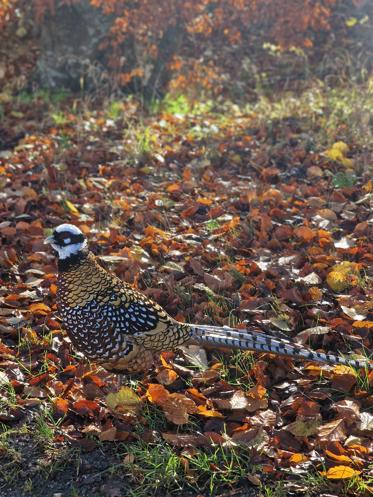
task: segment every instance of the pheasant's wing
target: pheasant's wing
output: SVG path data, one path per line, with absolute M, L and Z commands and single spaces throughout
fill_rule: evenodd
M 154 344 L 158 350 L 160 345 L 158 342 L 163 341 L 162 346 L 167 347 L 167 330 L 175 322 L 161 306 L 144 295 L 129 285 L 120 282 L 112 288 L 111 292 L 105 292 L 97 299 L 102 301 L 102 310 L 105 314 L 106 319 L 110 322 L 123 333 L 136 337 L 136 341 L 151 349 Z

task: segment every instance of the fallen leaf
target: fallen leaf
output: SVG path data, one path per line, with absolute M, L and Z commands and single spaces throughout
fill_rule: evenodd
M 162 385 L 156 384 L 149 384 L 147 390 L 146 395 L 150 402 L 155 403 L 153 404 L 161 405 L 167 400 L 170 394 L 169 393 Z
M 161 385 L 170 385 L 175 382 L 178 377 L 179 379 L 179 375 L 173 370 L 169 368 L 165 368 L 167 369 L 162 369 L 157 375 L 157 379 Z
M 331 441 L 344 441 L 346 438 L 344 419 L 336 419 L 319 427 L 317 431 L 320 440 Z
M 307 437 L 317 434 L 320 424 L 320 419 L 319 415 L 314 417 L 309 419 L 307 418 L 297 417 L 296 421 L 284 427 L 284 429 L 288 431 L 297 437 Z
M 353 462 L 352 459 L 349 457 L 342 454 L 336 454 L 326 449 L 325 451 L 325 455 L 334 461 L 337 461 L 341 463 L 351 464 L 352 466 Z
M 341 304 L 341 308 L 345 314 L 356 321 L 362 321 L 367 318 L 368 312 L 368 310 L 366 313 L 361 311 L 360 309 L 356 309 L 353 307 L 349 307 L 342 305 Z
M 329 333 L 332 329 L 328 326 L 315 326 L 317 327 L 308 328 L 302 331 L 296 335 L 295 339 L 298 343 L 305 344 L 311 336 L 316 335 L 323 335 Z
M 65 200 L 64 204 L 70 213 L 76 216 L 79 216 L 80 214 L 79 210 L 77 209 L 73 203 L 68 200 Z
M 29 305 L 29 309 L 33 314 L 46 315 L 51 312 L 51 308 L 45 304 L 43 303 L 34 303 Z
M 326 280 L 330 288 L 335 292 L 340 292 L 352 286 L 357 284 L 360 273 L 359 265 L 348 261 L 345 261 L 341 263 L 334 265 L 331 269 L 327 276 Z
M 360 420 L 357 426 L 358 429 L 360 433 L 366 436 L 372 436 L 373 434 L 373 415 L 369 412 L 362 412 L 360 416 Z
M 208 409 L 207 407 L 203 405 L 198 405 L 200 406 L 197 406 L 198 411 L 197 413 L 205 417 L 214 417 L 223 418 L 224 416 L 223 414 L 218 411 L 212 409 Z
M 57 398 L 53 400 L 54 407 L 54 411 L 57 416 L 58 417 L 62 417 L 66 415 L 68 410 L 69 402 L 65 399 L 61 398 Z
M 211 442 L 208 437 L 201 434 L 196 435 L 192 434 L 163 433 L 162 432 L 162 436 L 165 441 L 177 447 L 197 447 L 210 446 Z
M 99 440 L 102 441 L 113 441 L 116 439 L 117 429 L 114 427 L 112 427 L 104 431 L 99 434 Z
M 335 466 L 325 471 L 320 472 L 321 475 L 324 476 L 329 479 L 344 479 L 351 478 L 360 474 L 361 474 L 361 471 L 354 470 L 353 468 L 347 466 L 341 465 L 339 466 Z
M 177 393 L 172 393 L 165 402 L 163 402 L 161 406 L 167 419 L 173 423 L 177 425 L 182 425 L 188 423 L 189 419 L 189 414 L 193 414 L 198 412 L 196 404 L 190 399 L 181 394 Z
M 115 393 L 109 393 L 106 397 L 106 403 L 109 408 L 121 412 L 136 412 L 141 404 L 141 400 L 137 394 L 129 387 L 121 387 L 119 391 Z
M 305 454 L 299 453 L 294 453 L 289 459 L 289 461 L 295 464 L 299 464 L 305 462 L 309 460 L 309 456 L 308 458 Z
M 73 408 L 79 415 L 84 416 L 86 415 L 90 417 L 93 417 L 95 412 L 99 411 L 99 406 L 96 401 L 91 401 L 82 399 L 82 400 L 75 401 L 72 406 Z
M 300 226 L 294 230 L 294 235 L 298 238 L 302 240 L 307 243 L 311 241 L 317 236 L 315 232 L 310 228 L 306 226 Z

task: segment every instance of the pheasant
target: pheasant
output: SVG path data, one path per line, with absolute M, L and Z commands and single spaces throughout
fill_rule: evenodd
M 74 346 L 88 358 L 100 364 L 107 370 L 119 373 L 125 372 L 137 372 L 149 369 L 161 351 L 174 350 L 181 346 L 191 344 L 209 345 L 272 353 L 312 361 L 334 364 L 343 364 L 355 367 L 373 369 L 373 365 L 367 362 L 314 351 L 285 339 L 268 336 L 263 333 L 226 327 L 181 323 L 174 319 L 158 304 L 130 285 L 104 269 L 98 262 L 94 254 L 88 250 L 87 239 L 79 228 L 70 224 L 60 224 L 46 240 L 58 253 L 58 280 L 57 305 L 65 328 Z

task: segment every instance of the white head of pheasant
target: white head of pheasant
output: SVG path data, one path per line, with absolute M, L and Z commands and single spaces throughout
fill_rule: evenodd
M 79 228 L 71 224 L 61 224 L 55 228 L 52 235 L 46 238 L 45 243 L 49 243 L 58 253 L 58 258 L 61 260 L 67 259 L 86 250 L 87 246 L 87 241 L 85 236 Z

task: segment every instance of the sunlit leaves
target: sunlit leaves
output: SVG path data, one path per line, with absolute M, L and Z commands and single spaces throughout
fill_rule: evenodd
M 348 145 L 341 141 L 339 142 L 335 142 L 330 149 L 328 149 L 325 153 L 326 156 L 331 159 L 340 162 L 347 168 L 352 168 L 353 166 L 353 161 L 345 156 L 348 153 L 349 149 Z
M 140 399 L 133 390 L 127 387 L 123 387 L 116 393 L 111 393 L 106 396 L 106 402 L 108 406 L 113 410 L 117 410 L 120 412 L 136 412 L 141 404 L 141 400 Z
M 177 425 L 187 424 L 189 418 L 189 414 L 197 413 L 197 408 L 194 401 L 181 394 L 175 393 L 170 394 L 165 388 L 160 385 L 152 384 L 148 388 L 147 395 L 150 401 L 162 408 L 168 420 Z
M 339 465 L 328 469 L 327 471 L 320 472 L 321 475 L 326 476 L 326 478 L 331 479 L 346 479 L 351 478 L 360 474 L 362 472 L 349 467 L 350 466 Z
M 373 376 L 344 366 L 333 367 L 266 354 L 234 352 L 212 348 L 164 353 L 151 370 L 125 380 L 129 386 L 117 390 L 117 377 L 78 355 L 68 340 L 56 310 L 55 257 L 42 243 L 47 231 L 58 222 L 74 220 L 89 237 L 91 247 L 112 271 L 162 304 L 171 315 L 183 321 L 236 326 L 270 334 L 277 333 L 321 351 L 361 357 L 371 346 L 371 266 L 372 262 L 370 180 L 359 178 L 348 184 L 332 182 L 340 171 L 345 175 L 343 162 L 324 156 L 325 145 L 316 142 L 309 155 L 305 135 L 311 131 L 298 119 L 294 130 L 282 118 L 269 129 L 259 117 L 245 115 L 243 109 L 227 106 L 224 115 L 197 112 L 187 98 L 174 102 L 170 99 L 162 115 L 143 116 L 144 122 L 139 123 L 140 107 L 132 100 L 57 123 L 49 133 L 29 135 L 7 160 L 0 159 L 1 181 L 5 181 L 1 199 L 4 215 L 0 221 L 1 250 L 0 359 L 4 374 L 0 389 L 0 421 L 12 427 L 20 421 L 32 424 L 34 411 L 48 412 L 60 441 L 87 449 L 125 440 L 129 447 L 135 441 L 157 447 L 158 442 L 170 444 L 177 458 L 185 447 L 194 451 L 190 458 L 218 446 L 228 454 L 232 447 L 253 450 L 260 473 L 278 477 L 291 468 L 293 474 L 306 475 L 311 467 L 326 471 L 325 479 L 363 478 L 371 455 L 369 440 L 372 434 L 370 387 Z M 357 163 L 362 152 L 357 144 L 346 140 L 349 149 L 339 150 Z M 59 147 L 66 137 L 73 143 L 70 148 Z M 139 161 L 139 142 L 147 161 Z M 115 128 L 107 123 L 115 117 Z
M 340 292 L 346 289 L 355 284 L 356 285 L 360 274 L 358 264 L 347 261 L 343 262 L 334 266 L 333 266 L 327 277 L 327 282 L 331 289 L 336 292 Z

